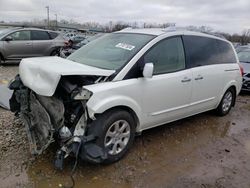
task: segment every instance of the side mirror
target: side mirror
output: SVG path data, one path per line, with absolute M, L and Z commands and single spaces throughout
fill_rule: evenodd
M 146 63 L 143 69 L 143 74 L 144 78 L 152 78 L 153 74 L 154 67 L 153 63 Z
M 14 39 L 10 36 L 7 36 L 5 39 L 5 41 L 12 41 Z

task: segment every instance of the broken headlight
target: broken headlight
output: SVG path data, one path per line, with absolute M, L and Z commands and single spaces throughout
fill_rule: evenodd
M 84 89 L 82 89 L 79 91 L 80 90 L 72 92 L 72 98 L 75 100 L 86 100 L 90 98 L 92 94 L 92 92 L 88 90 Z

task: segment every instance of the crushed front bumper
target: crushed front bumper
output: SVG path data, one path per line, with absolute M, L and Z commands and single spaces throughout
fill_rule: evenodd
M 95 137 L 92 135 L 87 135 L 85 130 L 87 125 L 87 116 L 84 112 L 81 117 L 78 121 L 75 127 L 71 127 L 71 136 L 64 140 L 60 137 L 59 133 L 61 128 L 65 127 L 64 122 L 64 115 L 65 111 L 63 102 L 55 97 L 46 97 L 35 94 L 34 92 L 23 85 L 19 77 L 10 85 L 10 89 L 15 90 L 10 100 L 11 111 L 19 114 L 25 126 L 28 138 L 30 145 L 30 150 L 32 154 L 38 155 L 42 153 L 50 144 L 56 140 L 60 143 L 60 149 L 56 153 L 56 160 L 55 164 L 57 168 L 62 169 L 63 165 L 63 159 L 72 154 L 77 157 L 79 155 L 81 159 L 91 162 L 96 163 L 100 163 L 107 158 L 107 154 L 102 148 L 95 144 Z

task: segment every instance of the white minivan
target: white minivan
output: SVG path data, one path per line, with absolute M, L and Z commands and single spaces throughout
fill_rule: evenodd
M 133 142 L 135 135 L 147 129 L 210 110 L 214 110 L 220 115 L 226 115 L 235 104 L 235 100 L 241 89 L 242 79 L 242 73 L 236 53 L 231 43 L 224 39 L 210 35 L 187 31 L 169 31 L 161 29 L 127 29 L 109 34 L 99 38 L 87 44 L 65 59 L 57 57 L 24 58 L 20 64 L 19 73 L 9 87 L 15 91 L 10 101 L 11 111 L 18 112 L 25 123 L 32 153 L 39 154 L 46 149 L 48 145 L 56 139 L 60 147 L 57 153 L 56 167 L 62 168 L 63 159 L 70 154 L 80 157 L 84 160 L 97 163 L 109 163 L 114 162 L 122 158 Z

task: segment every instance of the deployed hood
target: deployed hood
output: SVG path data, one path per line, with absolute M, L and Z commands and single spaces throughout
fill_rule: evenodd
M 107 70 L 89 66 L 77 63 L 67 59 L 59 58 L 61 57 L 47 57 L 27 58 L 22 60 L 19 67 L 19 73 L 22 81 L 25 86 L 31 89 L 35 92 L 40 95 L 47 96 L 52 96 L 54 93 L 60 80 L 61 76 L 72 75 L 88 75 L 105 76 L 109 76 L 115 72 L 114 70 Z

